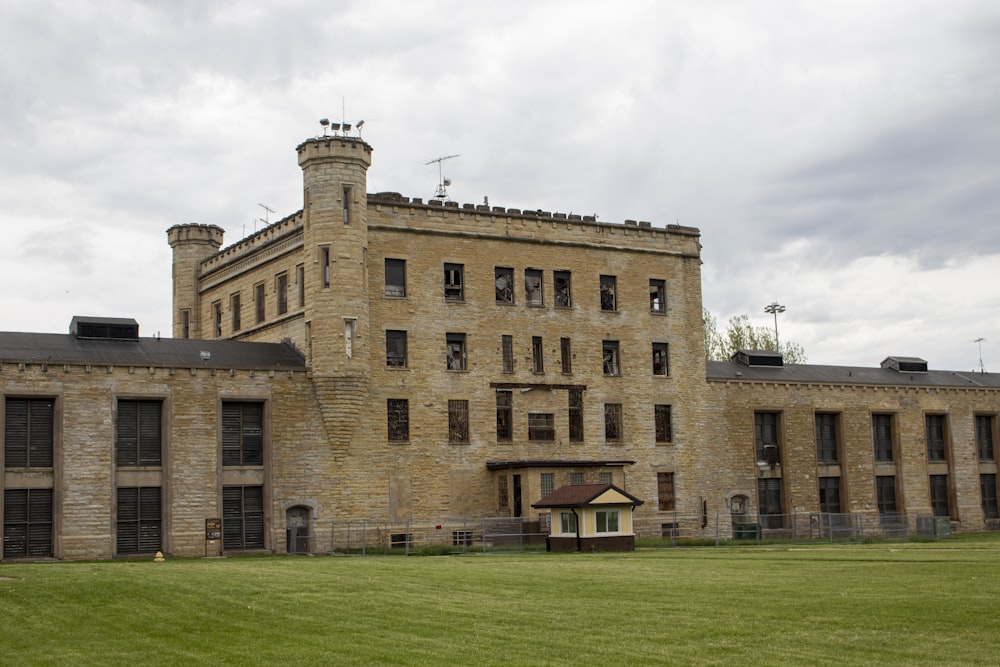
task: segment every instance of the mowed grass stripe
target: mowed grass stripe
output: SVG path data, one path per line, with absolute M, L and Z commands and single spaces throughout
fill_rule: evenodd
M 129 562 L 0 564 L 0 597 L 0 665 L 222 664 L 579 665 L 583 664 L 996 665 L 1000 654 L 1000 537 L 924 545 L 827 547 L 683 549 L 614 554 L 475 555 L 446 557 L 261 557 Z

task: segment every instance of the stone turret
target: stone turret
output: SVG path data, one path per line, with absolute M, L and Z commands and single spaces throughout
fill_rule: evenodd
M 199 287 L 200 267 L 201 262 L 218 251 L 223 242 L 224 230 L 216 225 L 185 224 L 170 227 L 167 231 L 169 243 L 173 251 L 172 267 L 173 293 L 172 336 L 176 338 L 199 338 L 212 337 L 210 333 L 203 330 Z
M 307 353 L 325 417 L 328 435 L 334 447 L 345 446 L 351 437 L 367 397 L 370 378 L 370 343 L 367 264 L 366 260 L 368 244 L 366 172 L 371 163 L 372 147 L 359 138 L 333 136 L 307 140 L 297 147 L 299 164 L 303 170 L 304 188 L 304 239 L 306 312 L 305 321 Z

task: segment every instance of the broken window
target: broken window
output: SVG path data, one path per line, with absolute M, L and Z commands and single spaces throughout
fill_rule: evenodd
M 387 258 L 385 261 L 385 295 L 392 297 L 406 297 L 405 267 L 405 260 Z
M 579 389 L 570 389 L 568 393 L 568 406 L 569 440 L 572 442 L 582 442 L 584 438 L 583 399 L 583 391 Z
M 664 314 L 666 310 L 665 281 L 660 279 L 650 279 L 649 284 L 650 313 Z
M 497 390 L 496 394 L 497 414 L 497 442 L 508 442 L 512 441 L 512 393 L 510 390 Z
M 386 333 L 386 367 L 405 368 L 407 364 L 407 331 L 387 330 Z
M 286 272 L 282 272 L 276 276 L 276 280 L 277 312 L 279 316 L 287 313 L 288 309 L 287 295 L 288 289 L 288 277 Z
M 392 442 L 404 442 L 409 440 L 409 426 L 408 403 L 408 399 L 387 399 L 387 422 L 388 440 Z
M 466 334 L 462 333 L 446 333 L 446 362 L 448 370 L 466 370 L 467 365 L 466 352 Z
M 755 412 L 755 438 L 756 458 L 758 463 L 765 463 L 775 465 L 779 463 L 778 439 L 778 412 Z
M 264 283 L 259 283 L 254 286 L 254 296 L 256 319 L 256 323 L 262 323 L 266 318 L 265 287 Z
M 600 275 L 600 293 L 601 309 L 605 311 L 617 311 L 616 288 L 616 277 L 608 275 Z
M 535 269 L 525 269 L 525 282 L 526 300 L 528 305 L 537 306 L 544 306 L 542 278 L 543 280 L 543 271 Z
M 618 403 L 607 403 L 605 406 L 605 441 L 617 443 L 621 441 L 622 437 L 622 405 Z
M 655 440 L 658 443 L 667 443 L 672 441 L 671 405 L 654 405 L 654 412 Z
M 511 335 L 502 335 L 502 372 L 507 373 L 514 373 L 514 359 L 512 337 Z
M 496 303 L 513 304 L 513 269 L 502 267 L 495 267 L 495 279 Z
M 469 437 L 468 400 L 448 400 L 448 439 L 449 443 L 468 443 Z
M 543 352 L 543 344 L 541 336 L 532 336 L 532 368 L 534 373 L 544 373 Z
M 668 350 L 668 344 L 654 342 L 652 345 L 652 360 L 653 374 L 663 376 L 669 375 Z
M 571 291 L 571 275 L 569 271 L 554 271 L 554 301 L 556 307 L 568 308 L 572 306 Z
M 620 375 L 619 350 L 619 341 L 606 341 L 603 341 L 603 374 L 609 376 L 616 376 Z
M 446 300 L 455 300 L 459 301 L 464 300 L 463 276 L 464 270 L 464 265 L 446 263 L 444 266 L 444 295 Z
M 241 300 L 240 293 L 235 293 L 231 295 L 231 299 L 232 329 L 234 333 L 241 329 Z
M 528 439 L 535 441 L 555 441 L 554 415 L 551 413 L 529 413 L 528 418 Z
M 571 339 L 565 337 L 560 339 L 560 345 L 562 373 L 569 374 L 572 372 L 571 365 Z

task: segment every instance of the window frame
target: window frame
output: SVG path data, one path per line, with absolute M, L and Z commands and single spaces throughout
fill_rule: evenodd
M 948 452 L 947 439 L 947 415 L 942 413 L 930 413 L 925 415 L 925 430 L 926 454 L 928 463 L 947 463 Z
M 387 441 L 391 443 L 404 443 L 409 442 L 409 401 L 405 398 L 386 398 L 386 411 Z
M 951 517 L 951 511 L 949 493 L 949 480 L 947 474 L 933 474 L 929 476 L 929 495 L 932 513 L 936 517 Z
M 515 303 L 514 296 L 514 269 L 510 267 L 495 267 L 495 280 L 494 284 L 495 288 L 495 302 L 499 304 L 512 305 Z
M 448 399 L 448 440 L 449 444 L 468 444 L 470 441 L 469 428 L 470 430 L 469 409 L 469 401 L 465 399 Z
M 264 485 L 242 484 L 222 486 L 222 499 L 223 547 L 224 551 L 235 550 L 239 551 L 266 548 Z
M 506 389 L 496 389 L 496 396 L 497 427 L 496 434 L 498 442 L 509 443 L 513 441 L 513 394 L 512 390 Z
M 266 428 L 264 402 L 256 401 L 224 400 L 221 405 L 220 415 L 221 425 L 221 462 L 224 467 L 260 467 L 264 465 L 264 453 Z
M 658 444 L 667 444 L 672 443 L 672 406 L 669 404 L 654 404 L 654 441 Z
M 526 268 L 524 274 L 525 291 L 526 305 L 530 307 L 544 307 L 545 303 L 544 296 L 544 271 L 540 269 Z
M 4 423 L 4 468 L 9 469 L 17 468 L 32 469 L 54 469 L 56 440 L 55 439 L 56 399 L 44 397 L 28 397 L 6 396 L 5 400 Z M 23 420 L 20 407 L 23 403 Z M 23 431 L 23 437 L 19 431 Z
M 277 315 L 280 316 L 288 313 L 288 276 L 287 271 L 282 271 L 275 276 L 275 286 L 277 306 Z
M 601 274 L 599 280 L 600 310 L 604 312 L 617 312 L 619 308 L 617 297 L 617 276 L 613 275 L 607 275 Z
M 994 436 L 996 429 L 996 424 L 997 418 L 995 414 L 976 414 L 974 418 L 977 447 L 977 456 L 979 461 L 989 463 L 995 462 L 995 455 Z
M 407 296 L 406 263 L 406 259 L 390 258 L 384 258 L 384 296 L 390 298 L 404 298 Z
M 459 332 L 446 332 L 446 370 L 451 371 L 468 371 L 467 345 L 467 334 Z
M 841 483 L 841 478 L 838 476 L 820 476 L 818 479 L 818 488 L 819 508 L 822 513 L 833 514 L 842 514 Z
M 621 510 L 610 508 L 595 511 L 595 533 L 602 535 L 612 535 L 621 533 Z
M 532 372 L 535 374 L 544 374 L 544 348 L 542 336 L 532 336 Z
M 448 263 L 444 263 L 443 295 L 446 301 L 455 301 L 460 302 L 465 300 L 464 291 L 464 264 Z
M 764 464 L 779 465 L 781 449 L 780 437 L 781 427 L 781 411 L 758 410 L 754 412 L 755 451 L 757 464 Z M 770 447 L 775 448 L 771 454 L 767 453 Z
M 121 486 L 116 488 L 115 539 L 116 555 L 128 555 L 154 553 L 162 549 L 162 489 L 158 486 Z M 135 509 L 126 515 L 122 509 Z M 132 499 L 122 496 L 135 495 Z
M 501 345 L 502 367 L 501 369 L 503 373 L 513 373 L 515 369 L 515 359 L 513 349 L 513 336 L 508 334 L 503 334 L 501 337 Z
M 876 463 L 892 463 L 895 458 L 894 449 L 895 413 L 874 413 L 871 415 L 873 446 L 873 455 Z
M 560 535 L 565 536 L 575 536 L 578 532 L 578 522 L 577 515 L 571 511 L 560 511 Z
M 553 287 L 554 293 L 553 298 L 555 308 L 569 309 L 573 307 L 572 294 L 572 276 L 570 271 L 564 270 L 553 271 Z
M 403 369 L 408 368 L 408 338 L 406 330 L 385 330 L 386 344 L 385 343 L 386 356 L 386 367 Z
M 575 443 L 584 442 L 584 414 L 583 393 L 583 389 L 568 389 L 567 406 L 569 437 L 569 441 Z
M 669 344 L 665 342 L 652 342 L 652 372 L 654 376 L 669 377 L 670 373 L 669 366 Z
M 623 428 L 624 412 L 622 403 L 604 403 L 604 439 L 605 443 L 614 444 L 621 444 L 624 440 Z
M 3 492 L 3 511 L 2 524 L 3 534 L 2 559 L 49 557 L 53 555 L 54 519 L 54 488 L 5 488 Z
M 622 374 L 621 368 L 620 341 L 616 340 L 602 340 L 603 375 L 607 377 L 620 377 Z
M 554 413 L 548 412 L 529 412 L 527 416 L 528 418 L 528 440 L 532 442 L 554 442 L 556 438 L 555 418 Z
M 997 473 L 980 473 L 980 491 L 982 508 L 984 519 L 993 519 L 1000 518 L 1000 512 L 998 512 Z
M 163 427 L 163 401 L 159 399 L 143 399 L 117 398 L 116 403 L 115 426 L 115 467 L 162 467 Z
M 231 321 L 232 330 L 234 333 L 240 331 L 241 327 L 241 296 L 240 292 L 236 292 L 230 295 Z
M 675 472 L 671 471 L 656 472 L 657 478 L 657 491 L 658 511 L 665 512 L 672 512 L 676 509 L 675 486 Z
M 665 315 L 667 310 L 666 295 L 666 281 L 662 279 L 649 279 L 650 308 L 650 314 Z
M 814 412 L 814 418 L 816 453 L 818 465 L 836 465 L 840 463 L 839 448 L 839 413 L 831 412 Z
M 266 284 L 262 281 L 253 285 L 254 292 L 255 324 L 260 324 L 266 321 Z

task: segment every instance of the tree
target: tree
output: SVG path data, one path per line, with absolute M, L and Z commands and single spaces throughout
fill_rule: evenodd
M 703 309 L 703 316 L 706 360 L 729 360 L 736 351 L 743 349 L 780 351 L 786 364 L 804 364 L 807 359 L 804 348 L 799 344 L 792 341 L 781 341 L 780 348 L 775 344 L 774 330 L 766 326 L 755 326 L 747 314 L 736 315 L 729 319 L 725 332 L 719 332 L 716 318 L 708 309 Z

